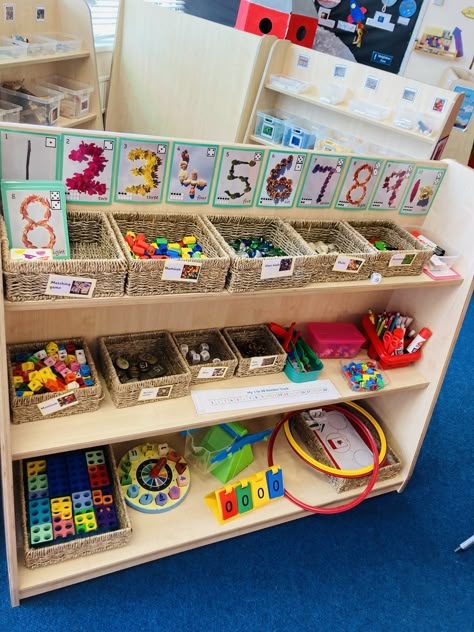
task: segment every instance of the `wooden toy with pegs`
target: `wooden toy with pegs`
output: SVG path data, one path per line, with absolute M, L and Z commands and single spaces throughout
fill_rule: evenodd
M 167 444 L 145 443 L 130 449 L 121 459 L 118 465 L 119 478 L 125 501 L 130 507 L 145 513 L 160 513 L 174 508 L 183 501 L 189 491 L 190 485 L 190 474 L 187 462 L 181 455 L 172 449 Z
M 272 466 L 267 469 L 240 480 L 231 485 L 227 485 L 207 495 L 205 500 L 221 525 L 234 518 L 284 496 L 284 489 L 282 471 L 279 466 Z

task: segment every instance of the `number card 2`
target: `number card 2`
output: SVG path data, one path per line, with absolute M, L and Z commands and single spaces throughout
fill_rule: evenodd
M 112 182 L 114 170 L 114 162 L 116 139 L 100 137 L 88 137 L 76 135 L 65 135 L 63 139 L 63 157 L 62 178 L 66 186 L 66 199 L 70 202 L 86 204 L 109 204 L 111 200 Z
M 115 202 L 142 203 L 157 203 L 161 202 L 164 175 L 166 171 L 167 159 L 169 152 L 169 143 L 134 140 L 123 138 L 120 142 L 115 197 Z
M 230 148 L 224 147 L 222 152 L 216 189 L 214 197 L 214 206 L 252 206 L 254 201 L 256 186 L 259 176 L 261 167 L 265 153 L 265 150 L 243 149 Z
M 337 189 L 346 163 L 346 157 L 341 156 L 313 155 L 307 172 L 297 204 L 298 207 L 325 208 L 331 207 Z

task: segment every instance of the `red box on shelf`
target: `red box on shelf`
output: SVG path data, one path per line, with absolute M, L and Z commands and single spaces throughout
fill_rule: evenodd
M 405 353 L 402 355 L 391 355 L 386 352 L 382 340 L 377 336 L 375 328 L 368 315 L 365 315 L 362 320 L 362 324 L 369 340 L 368 356 L 373 359 L 378 360 L 382 369 L 389 369 L 405 367 L 417 361 L 421 358 L 421 350 L 411 353 Z

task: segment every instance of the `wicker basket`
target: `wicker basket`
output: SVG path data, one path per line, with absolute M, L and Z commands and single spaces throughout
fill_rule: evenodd
M 113 336 L 99 338 L 99 347 L 103 374 L 113 402 L 117 408 L 121 408 L 185 396 L 190 393 L 191 374 L 186 364 L 182 358 L 179 350 L 170 333 L 166 331 L 153 331 L 136 334 Z M 166 376 L 130 383 L 121 383 L 114 366 L 113 361 L 119 355 L 130 355 L 131 350 L 136 357 L 142 353 L 151 353 L 157 355 L 160 363 L 167 371 Z
M 188 345 L 190 349 L 198 347 L 199 343 L 205 342 L 209 344 L 211 355 L 211 361 L 197 365 L 188 365 L 192 376 L 192 384 L 196 383 L 199 384 L 210 381 L 214 382 L 233 377 L 238 364 L 237 359 L 223 335 L 218 329 L 185 331 L 174 333 L 173 337 L 178 347 L 183 344 Z M 213 363 L 212 358 L 220 358 L 218 363 Z M 181 354 L 185 363 L 187 361 L 183 354 Z
M 223 290 L 230 260 L 201 217 L 196 215 L 123 213 L 116 212 L 110 216 L 113 228 L 127 258 L 129 270 L 126 290 L 126 294 L 139 296 L 171 293 L 218 292 Z M 170 241 L 180 241 L 185 235 L 194 235 L 208 258 L 196 260 L 192 259 L 174 259 L 170 261 L 201 266 L 198 279 L 194 282 L 163 280 L 162 276 L 170 260 L 144 260 L 132 258 L 123 236 L 129 230 L 145 234 L 145 239 L 149 242 L 160 236 L 165 237 Z
M 278 218 L 268 217 L 229 216 L 209 216 L 205 219 L 231 260 L 229 273 L 226 286 L 229 292 L 247 292 L 277 288 L 294 287 L 300 287 L 310 282 L 314 267 L 314 253 L 293 228 Z M 290 257 L 294 259 L 293 275 L 289 276 L 281 276 L 274 278 L 261 278 L 265 258 L 242 258 L 237 256 L 234 250 L 227 242 L 236 238 L 249 238 L 261 235 L 273 242 L 274 246 L 280 248 Z
M 318 461 L 328 466 L 334 467 L 334 464 L 323 447 L 305 421 L 302 415 L 305 414 L 300 412 L 292 417 L 292 423 L 295 430 L 308 450 L 309 454 Z M 387 480 L 397 475 L 401 470 L 401 461 L 395 452 L 387 445 L 387 453 L 383 464 L 379 470 L 377 481 Z M 338 493 L 358 488 L 368 483 L 370 475 L 358 478 L 342 478 L 325 474 L 325 476 Z M 372 433 L 377 445 L 380 450 L 380 441 L 377 434 L 367 420 L 361 420 L 364 424 Z
M 45 402 L 59 397 L 71 391 L 46 393 L 27 397 L 17 397 L 11 377 L 13 369 L 12 362 L 12 357 L 17 354 L 42 349 L 50 341 L 43 341 L 7 345 L 7 362 L 9 381 L 11 417 L 12 424 L 31 422 L 46 419 L 37 406 Z M 91 370 L 94 386 L 80 388 L 73 391 L 78 401 L 77 404 L 47 415 L 49 419 L 96 411 L 102 398 L 102 389 L 98 373 L 88 346 L 82 338 L 55 341 L 59 344 L 73 344 L 78 348 L 82 348 L 85 352 L 87 363 Z
M 78 211 L 68 210 L 67 218 L 71 255 L 70 260 L 36 261 L 12 261 L 9 252 L 9 244 L 4 220 L 0 220 L 0 230 L 3 272 L 5 283 L 5 295 L 8 301 L 51 300 L 62 300 L 62 297 L 44 295 L 50 274 L 91 278 L 97 281 L 94 292 L 94 297 L 112 297 L 124 295 L 124 290 L 127 271 L 127 262 L 106 216 L 99 212 Z
M 226 328 L 222 331 L 230 347 L 238 360 L 238 365 L 235 374 L 240 377 L 275 373 L 283 371 L 286 362 L 287 354 L 267 325 L 262 324 L 260 325 Z M 239 349 L 241 343 L 258 342 L 265 350 L 265 355 L 254 357 L 244 357 Z
M 368 241 L 378 239 L 399 250 L 395 251 L 377 251 L 377 255 L 373 270 L 385 277 L 402 276 L 415 276 L 421 274 L 424 266 L 430 259 L 433 254 L 432 250 L 422 244 L 406 230 L 394 222 L 387 220 L 376 220 L 372 221 L 351 221 L 347 223 Z M 394 265 L 394 256 L 405 261 L 403 265 Z
M 37 547 L 31 546 L 28 535 L 28 528 L 27 509 L 24 483 L 23 462 L 20 463 L 22 527 L 25 566 L 30 569 L 43 567 L 84 556 L 93 554 L 127 545 L 131 537 L 132 530 L 130 520 L 126 509 L 117 475 L 117 469 L 112 449 L 108 446 L 100 448 L 107 454 L 109 476 L 112 481 L 113 495 L 119 523 L 119 528 L 109 532 L 79 538 L 54 544 Z
M 315 254 L 315 267 L 312 278 L 312 282 L 331 282 L 364 280 L 370 277 L 375 263 L 377 251 L 369 244 L 348 225 L 343 221 L 292 220 L 288 222 L 306 242 L 313 243 L 320 241 L 335 244 L 337 252 L 326 254 Z M 344 257 L 343 268 L 347 265 L 349 269 L 341 271 L 333 270 L 339 256 Z M 355 271 L 350 271 L 351 266 L 346 264 L 346 259 L 353 259 L 355 263 Z

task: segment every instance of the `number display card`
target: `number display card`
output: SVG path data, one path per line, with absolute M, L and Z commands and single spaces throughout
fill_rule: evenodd
M 258 202 L 258 206 L 267 207 L 283 206 L 288 207 L 292 207 L 296 196 L 296 191 L 306 163 L 307 154 L 292 153 L 289 151 L 273 151 L 269 153 L 261 189 Z
M 400 213 L 410 215 L 426 215 L 430 210 L 446 171 L 446 167 L 431 167 L 424 166 L 416 168 L 411 182 L 405 197 Z
M 2 181 L 1 187 L 3 206 L 10 248 L 44 248 L 53 250 L 53 259 L 70 259 L 70 252 L 66 212 L 65 188 L 62 182 L 54 181 L 47 182 L 27 181 L 16 182 Z
M 237 207 L 252 206 L 254 201 L 256 191 L 256 187 L 265 153 L 265 150 L 243 149 L 230 148 L 224 147 L 222 152 L 216 189 L 214 196 L 214 207 L 226 206 Z
M 115 202 L 140 203 L 161 203 L 164 174 L 166 173 L 167 159 L 169 152 L 169 142 L 161 142 L 134 140 L 123 138 L 120 141 L 115 197 Z
M 114 170 L 114 162 L 116 138 L 88 137 L 76 135 L 64 135 L 63 140 L 64 147 L 63 155 L 62 178 L 66 186 L 66 197 L 68 201 L 86 204 L 110 204 Z
M 355 157 L 350 161 L 343 184 L 338 194 L 336 208 L 351 210 L 362 210 L 366 208 L 370 199 L 373 190 L 377 182 L 378 177 L 383 161 L 376 159 L 368 159 L 359 157 Z
M 173 146 L 167 194 L 167 203 L 193 204 L 208 204 L 210 195 L 218 150 L 218 145 L 210 145 L 175 142 Z
M 312 155 L 309 166 L 297 204 L 298 207 L 324 208 L 331 207 L 337 189 L 346 163 L 347 158 L 342 156 Z
M 399 209 L 409 183 L 415 164 L 409 162 L 387 161 L 379 182 L 370 205 L 370 210 L 397 210 Z
M 14 181 L 32 180 L 37 181 L 52 181 L 59 178 L 58 166 L 58 158 L 61 145 L 61 137 L 52 133 L 42 133 L 2 130 L 1 135 L 1 171 L 3 180 Z

